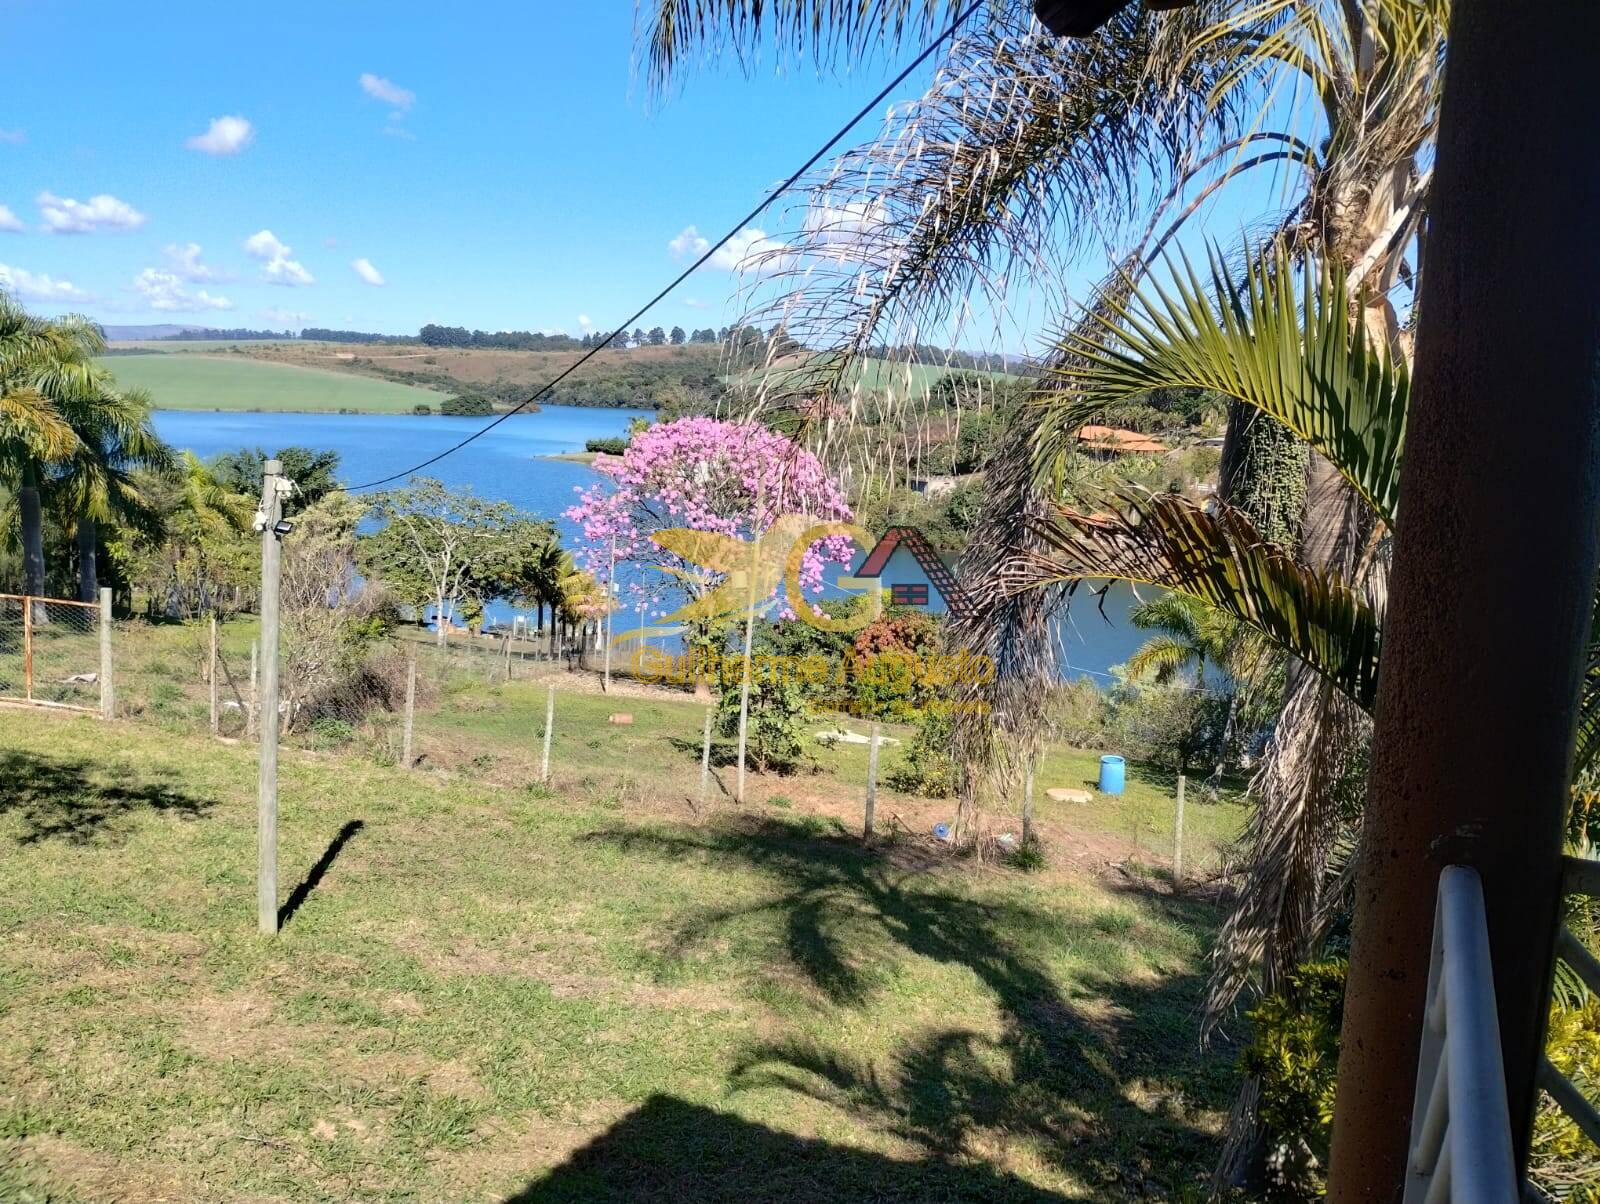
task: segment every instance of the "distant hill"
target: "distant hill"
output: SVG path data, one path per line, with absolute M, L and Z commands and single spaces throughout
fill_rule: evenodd
M 197 325 L 151 324 L 149 325 L 102 325 L 106 338 L 112 341 L 136 341 L 165 339 L 183 333 L 205 329 Z

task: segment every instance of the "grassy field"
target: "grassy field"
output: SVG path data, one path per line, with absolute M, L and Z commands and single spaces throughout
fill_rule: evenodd
M 256 345 L 287 346 L 301 345 L 302 340 L 274 339 L 270 340 L 212 339 L 151 339 L 147 340 L 117 340 L 110 343 L 112 351 L 134 351 L 165 354 L 182 353 L 198 353 L 224 351 Z
M 111 357 L 103 361 L 122 386 L 147 388 L 159 409 L 317 412 L 347 410 L 366 412 L 409 412 L 420 403 L 436 409 L 447 396 L 438 392 L 338 371 L 262 361 L 242 355 L 161 354 Z
M 282 771 L 283 934 L 269 941 L 254 933 L 254 749 L 149 725 L 0 710 L 0 893 L 0 1199 L 101 1200 L 1121 1200 L 1155 1195 L 1200 1199 L 1230 1093 L 1230 1054 L 1197 1050 L 1193 1016 L 1217 911 L 1204 888 L 1172 893 L 1155 850 L 1172 801 L 1165 783 L 1134 773 L 1129 795 L 1079 806 L 1040 801 L 1050 865 L 1036 873 L 950 860 L 921 832 L 946 803 L 888 796 L 879 811 L 904 817 L 895 837 L 866 847 L 858 837 L 862 748 L 822 749 L 811 773 L 760 779 L 743 807 L 725 799 L 726 769 L 708 807 L 694 803 L 700 707 L 688 700 L 597 695 L 581 676 L 559 672 L 553 785 L 539 786 L 530 767 L 542 724 L 543 682 L 440 686 L 418 728 L 422 767 L 410 774 L 363 756 L 285 749 Z M 1190 806 L 1201 847 L 1238 829 L 1238 806 Z M 1057 749 L 1047 775 L 1074 784 L 1091 773 L 1092 753 Z M 633 725 L 604 722 L 625 708 Z

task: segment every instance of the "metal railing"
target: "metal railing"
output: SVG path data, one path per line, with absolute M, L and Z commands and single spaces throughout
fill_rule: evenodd
M 1531 1182 L 1523 1179 L 1519 1193 L 1481 879 L 1474 869 L 1451 865 L 1441 873 L 1412 1125 L 1412 1147 L 1403 1204 L 1541 1202 L 1550 1198 Z M 1589 1139 L 1600 1145 L 1600 1111 L 1544 1056 L 1536 1078 L 1540 1087 Z M 1570 966 L 1589 990 L 1600 994 L 1600 963 L 1565 926 L 1558 934 L 1556 957 Z M 1564 893 L 1600 898 L 1600 863 L 1564 858 Z
M 1475 869 L 1449 865 L 1440 878 L 1412 1127 L 1412 1148 L 1404 1204 L 1456 1201 L 1474 1204 L 1512 1204 L 1517 1198 L 1516 1176 L 1482 883 Z

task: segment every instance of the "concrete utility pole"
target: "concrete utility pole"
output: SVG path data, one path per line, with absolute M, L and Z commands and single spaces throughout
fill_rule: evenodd
M 208 673 L 209 695 L 209 719 L 211 735 L 216 736 L 219 732 L 218 695 L 218 625 L 215 608 L 209 615 L 209 652 Z
M 1484 890 L 1513 1140 L 1520 1169 L 1528 1150 L 1560 897 L 1561 853 L 1579 691 L 1595 587 L 1600 486 L 1600 244 L 1594 229 L 1600 209 L 1600 5 L 1591 0 L 1454 0 L 1425 257 L 1421 266 L 1416 359 L 1378 693 L 1327 1199 L 1335 1204 L 1399 1199 L 1404 1180 L 1437 889 L 1442 868 L 1456 863 L 1478 870 Z
M 281 463 L 274 458 L 264 464 L 263 491 L 256 522 L 262 537 L 261 632 L 261 713 L 259 718 L 258 785 L 258 927 L 264 935 L 278 932 L 277 866 L 277 774 L 279 725 L 279 616 L 282 524 L 283 498 L 293 485 L 281 476 Z
M 100 680 L 101 692 L 101 713 L 103 718 L 108 720 L 114 718 L 115 710 L 112 645 L 112 589 L 103 587 L 99 591 Z

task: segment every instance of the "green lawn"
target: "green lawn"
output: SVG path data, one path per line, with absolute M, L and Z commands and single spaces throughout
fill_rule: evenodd
M 427 404 L 437 412 L 445 394 L 353 374 L 261 361 L 238 355 L 160 354 L 108 357 L 102 361 L 122 386 L 148 389 L 158 409 L 246 411 L 250 410 L 312 412 L 347 410 L 367 412 L 409 412 L 418 404 Z
M 1087 872 L 1075 860 L 1085 848 L 1128 849 L 1123 819 L 1170 805 L 1165 789 L 1137 774 L 1124 801 L 1044 809 L 1051 866 L 1033 874 L 948 859 L 919 834 L 864 847 L 856 834 L 862 749 L 838 749 L 811 774 L 757 781 L 749 804 L 692 805 L 700 711 L 694 703 L 559 694 L 555 787 L 539 787 L 523 751 L 542 734 L 541 681 L 467 689 L 421 724 L 422 769 L 408 773 L 362 756 L 285 749 L 282 767 L 282 893 L 294 910 L 275 941 L 254 933 L 254 749 L 136 723 L 0 710 L 0 1111 L 0 1199 L 282 1201 L 339 1200 L 1119 1200 L 1155 1194 L 1200 1199 L 1230 1095 L 1230 1054 L 1198 1051 L 1193 1020 L 1217 912 L 1202 890 L 1174 897 L 1157 871 Z M 1081 778 L 1091 754 L 1060 751 L 1052 772 Z M 924 818 L 942 804 L 891 797 L 879 806 Z M 1223 803 L 1205 823 L 1236 829 L 1240 809 Z M 626 728 L 602 722 L 620 708 L 635 716 Z

